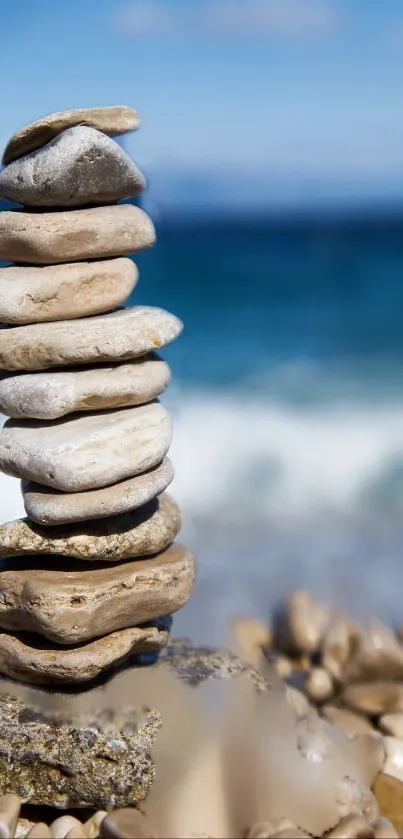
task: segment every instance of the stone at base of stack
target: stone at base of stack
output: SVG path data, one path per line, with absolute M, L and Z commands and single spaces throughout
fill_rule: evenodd
M 140 116 L 129 108 L 112 107 L 58 113 L 23 129 L 8 142 L 0 175 L 0 197 L 24 205 L 28 209 L 0 212 L 0 259 L 19 264 L 0 268 L 0 372 L 0 411 L 9 416 L 0 437 L 0 470 L 22 480 L 22 490 L 28 518 L 0 525 L 0 557 L 4 557 L 0 571 L 0 674 L 28 684 L 73 686 L 92 681 L 135 656 L 159 653 L 169 642 L 170 616 L 187 602 L 194 584 L 195 569 L 192 554 L 173 542 L 180 529 L 180 512 L 175 502 L 165 492 L 174 474 L 167 456 L 172 435 L 170 417 L 157 399 L 171 379 L 168 365 L 154 353 L 180 335 L 182 325 L 176 317 L 156 307 L 123 308 L 138 280 L 138 270 L 127 254 L 155 244 L 155 230 L 149 217 L 135 206 L 115 203 L 138 195 L 145 186 L 144 176 L 112 137 L 138 127 Z

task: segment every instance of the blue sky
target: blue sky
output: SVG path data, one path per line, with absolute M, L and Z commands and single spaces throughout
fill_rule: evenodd
M 144 120 L 141 130 L 126 140 L 126 147 L 167 195 L 189 172 L 214 183 L 230 182 L 240 197 L 263 192 L 269 184 L 277 196 L 302 192 L 307 197 L 328 192 L 337 197 L 377 195 L 403 197 L 403 3 L 399 0 L 69 0 L 13 0 L 13 4 L 2 1 L 0 145 L 4 145 L 10 134 L 26 122 L 58 109 L 124 102 L 140 110 Z

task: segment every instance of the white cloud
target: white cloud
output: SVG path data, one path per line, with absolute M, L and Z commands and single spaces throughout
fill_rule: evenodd
M 132 37 L 179 37 L 199 34 L 209 37 L 217 37 L 300 38 L 320 37 L 333 32 L 339 27 L 341 21 L 340 4 L 336 5 L 334 0 L 188 0 L 188 5 L 178 5 L 165 0 L 133 0 L 118 11 L 116 20 L 119 31 Z

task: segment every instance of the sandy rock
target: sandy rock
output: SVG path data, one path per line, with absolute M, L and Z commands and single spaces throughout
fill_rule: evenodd
M 91 127 L 80 125 L 65 130 L 44 146 L 9 164 L 0 171 L 0 198 L 5 199 L 32 207 L 76 207 L 92 204 L 107 204 L 137 196 L 146 186 L 145 178 L 123 149 L 113 139 Z
M 394 713 L 392 714 L 386 714 L 381 717 L 378 721 L 378 725 L 380 730 L 385 734 L 394 737 L 396 737 L 403 740 L 403 713 Z
M 53 685 L 76 684 L 95 679 L 100 673 L 133 655 L 138 655 L 158 651 L 167 645 L 169 634 L 162 624 L 126 628 L 73 648 L 65 648 L 46 642 L 41 638 L 24 633 L 17 635 L 0 632 L 0 673 L 14 679 L 32 684 Z
M 75 415 L 71 418 L 44 423 L 38 421 L 8 420 L 3 427 L 0 437 L 0 467 L 2 471 L 15 477 L 27 479 L 68 492 L 76 492 L 104 487 L 146 471 L 158 464 L 167 453 L 171 440 L 171 422 L 165 409 L 157 401 L 143 406 L 91 414 Z
M 356 636 L 353 652 L 346 664 L 345 671 L 345 678 L 349 681 L 363 681 L 373 679 L 388 680 L 403 680 L 403 650 L 393 634 L 379 621 L 373 621 L 367 629 Z
M 64 212 L 32 213 L 17 211 L 4 211 L 0 213 L 0 260 L 43 265 L 118 256 L 138 251 L 153 245 L 155 241 L 155 230 L 152 221 L 141 209 L 127 204 Z
M 403 741 L 395 737 L 386 736 L 384 739 L 384 743 L 386 751 L 385 761 L 383 767 L 383 772 L 390 776 L 394 777 L 403 782 Z
M 298 591 L 289 597 L 285 604 L 274 614 L 273 629 L 273 643 L 276 648 L 286 653 L 293 654 L 311 654 L 317 651 L 320 645 L 322 636 L 328 619 L 328 612 L 327 608 L 315 602 L 307 591 Z
M 370 716 L 377 716 L 392 713 L 403 712 L 403 684 L 399 683 L 378 681 L 372 682 L 348 685 L 344 690 L 342 695 L 343 703 L 353 709 Z
M 324 705 L 321 712 L 327 720 L 338 728 L 344 733 L 348 740 L 352 740 L 359 735 L 373 732 L 374 730 L 367 718 L 356 713 L 343 708 L 340 708 L 329 705 Z
M 170 370 L 167 364 L 152 354 L 123 364 L 107 365 L 101 364 L 93 367 L 56 370 L 26 374 L 9 375 L 0 381 L 0 411 L 9 417 L 48 420 L 57 419 L 71 413 L 127 407 L 150 402 L 163 392 L 170 380 Z
M 124 303 L 130 295 L 138 279 L 138 271 L 132 260 L 125 258 L 117 258 L 105 261 L 43 267 L 25 267 L 17 266 L 0 268 L 1 297 L 0 302 L 0 321 L 15 325 L 72 319 L 109 312 Z
M 337 827 L 330 831 L 327 835 L 330 839 L 374 839 L 375 834 L 372 825 L 367 820 L 360 816 L 354 815 L 348 815 L 341 820 Z
M 382 816 L 390 820 L 398 833 L 401 834 L 403 830 L 403 782 L 384 773 L 378 775 L 373 787 L 373 792 L 377 800 L 379 807 Z
M 149 822 L 145 815 L 135 808 L 126 808 L 122 809 L 117 809 L 110 813 L 102 822 L 100 826 L 100 836 L 103 839 L 157 839 L 157 834 Z
M 108 106 L 97 108 L 74 109 L 51 114 L 23 127 L 12 136 L 7 145 L 1 162 L 5 165 L 47 144 L 59 134 L 67 129 L 79 125 L 84 125 L 98 130 L 111 137 L 121 135 L 135 130 L 139 127 L 141 120 L 140 115 L 134 110 L 127 106 Z
M 353 649 L 359 635 L 359 627 L 348 618 L 341 616 L 334 616 L 330 622 L 324 634 L 322 645 L 322 664 L 329 672 L 336 682 L 343 682 L 346 677 L 346 668 L 352 654 Z
M 0 370 L 38 370 L 61 366 L 110 361 L 114 362 L 132 359 L 164 346 L 176 339 L 182 330 L 182 323 L 173 315 L 159 308 L 145 307 L 133 307 L 97 317 L 42 324 L 33 324 L 0 331 Z
M 183 606 L 190 597 L 195 582 L 195 564 L 192 555 L 181 546 L 175 545 L 150 559 L 129 561 L 117 565 L 84 570 L 75 563 L 69 563 L 62 559 L 57 563 L 36 559 L 23 563 L 5 561 L 0 572 L 0 626 L 4 629 L 37 633 L 55 643 L 63 645 L 74 645 L 127 627 L 138 626 L 157 619 L 162 615 L 171 615 Z
M 147 504 L 167 488 L 175 475 L 171 462 L 167 457 L 162 462 L 152 469 L 142 474 L 105 488 L 79 493 L 63 493 L 45 486 L 29 482 L 23 482 L 22 491 L 26 513 L 33 522 L 47 526 L 67 524 L 123 514 Z
M 309 673 L 305 685 L 305 691 L 309 699 L 314 703 L 321 704 L 329 700 L 334 692 L 334 686 L 333 681 L 328 671 L 321 667 L 313 667 Z

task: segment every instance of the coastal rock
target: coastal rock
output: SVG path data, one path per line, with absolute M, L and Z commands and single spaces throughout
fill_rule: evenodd
M 14 134 L 9 141 L 4 151 L 2 161 L 5 165 L 47 144 L 59 134 L 69 128 L 79 125 L 84 125 L 98 130 L 112 137 L 136 130 L 139 126 L 141 121 L 140 115 L 134 110 L 127 106 L 109 106 L 97 108 L 75 109 L 51 114 L 25 126 Z
M 163 392 L 170 380 L 170 368 L 156 355 L 152 354 L 121 364 L 110 365 L 100 364 L 94 367 L 56 370 L 26 374 L 10 375 L 0 380 L 0 410 L 9 417 L 48 420 L 57 419 L 71 413 L 126 407 L 144 404 L 153 400 Z
M 45 526 L 59 525 L 118 515 L 143 506 L 165 490 L 173 479 L 174 471 L 171 462 L 167 457 L 160 464 L 147 472 L 105 488 L 79 493 L 65 493 L 31 482 L 23 482 L 22 491 L 26 513 L 32 521 Z
M 9 420 L 4 424 L 0 438 L 0 469 L 7 474 L 27 479 L 68 492 L 77 492 L 107 486 L 146 471 L 158 464 L 167 453 L 171 440 L 171 422 L 165 409 L 157 401 L 144 406 L 91 414 L 75 415 L 71 418 L 42 423 L 37 421 Z
M 0 268 L 0 321 L 15 325 L 64 320 L 109 312 L 118 307 L 126 301 L 136 284 L 138 277 L 138 271 L 132 260 L 125 258 L 45 267 L 25 267 L 17 266 Z
M 166 651 L 166 661 L 151 668 L 125 667 L 125 686 L 114 690 L 111 682 L 110 712 L 107 727 L 103 722 L 103 708 L 108 709 L 109 698 L 102 684 L 85 694 L 89 709 L 87 715 L 82 711 L 83 694 L 78 698 L 79 710 L 74 712 L 74 697 L 56 695 L 52 707 L 52 694 L 41 697 L 7 695 L 5 684 L 0 695 L 0 787 L 3 792 L 16 792 L 24 802 L 53 806 L 61 808 L 78 807 L 108 809 L 136 805 L 146 797 L 154 778 L 155 769 L 151 754 L 162 724 L 164 732 L 171 733 L 171 748 L 182 730 L 176 702 L 172 702 L 171 682 L 160 681 L 149 693 L 149 674 L 171 671 L 187 684 L 193 686 L 212 680 L 217 682 L 244 676 L 264 692 L 269 686 L 255 670 L 227 652 L 172 647 Z M 116 698 L 126 699 L 125 707 L 116 707 Z M 134 697 L 127 703 L 127 696 Z
M 141 209 L 128 204 L 99 207 L 66 212 L 44 213 L 31 213 L 19 211 L 4 211 L 0 213 L 0 260 L 23 263 L 43 265 L 90 259 L 98 259 L 117 256 L 134 252 L 152 246 L 155 242 L 155 230 L 152 221 Z
M 90 127 L 79 125 L 68 129 L 59 134 L 46 145 L 9 164 L 0 171 L 0 198 L 33 207 L 75 207 L 91 204 L 105 204 L 135 197 L 146 187 L 145 178 L 123 149 L 110 137 Z
M 168 643 L 169 632 L 162 626 L 149 625 L 122 629 L 73 648 L 64 648 L 50 643 L 38 636 L 33 636 L 25 632 L 19 635 L 2 632 L 0 636 L 0 673 L 17 680 L 34 684 L 46 684 L 81 683 L 94 679 L 106 669 L 132 655 L 139 655 L 159 651 Z
M 16 327 L 0 330 L 0 370 L 39 370 L 60 366 L 75 365 L 98 362 L 114 362 L 132 359 L 164 346 L 174 340 L 182 330 L 182 324 L 175 316 L 159 308 L 151 307 L 133 307 L 97 317 Z
M 186 603 L 192 591 L 195 577 L 195 564 L 192 555 L 183 547 L 174 545 L 153 558 L 128 561 L 115 566 L 99 567 L 84 570 L 77 564 L 61 559 L 56 563 L 48 558 L 39 561 L 35 556 L 26 562 L 6 561 L 0 573 L 0 628 L 8 630 L 36 633 L 57 644 L 73 645 L 129 627 L 141 625 L 157 619 L 162 615 L 171 615 Z
M 172 541 L 179 531 L 181 523 L 179 507 L 169 495 L 164 494 L 139 508 L 118 516 L 94 520 L 90 522 L 50 528 L 35 524 L 28 519 L 20 519 L 0 525 L 0 557 L 12 557 L 37 555 L 59 557 L 53 564 L 55 570 L 62 566 L 64 557 L 91 562 L 110 562 L 115 563 L 131 557 L 148 556 L 165 549 Z

